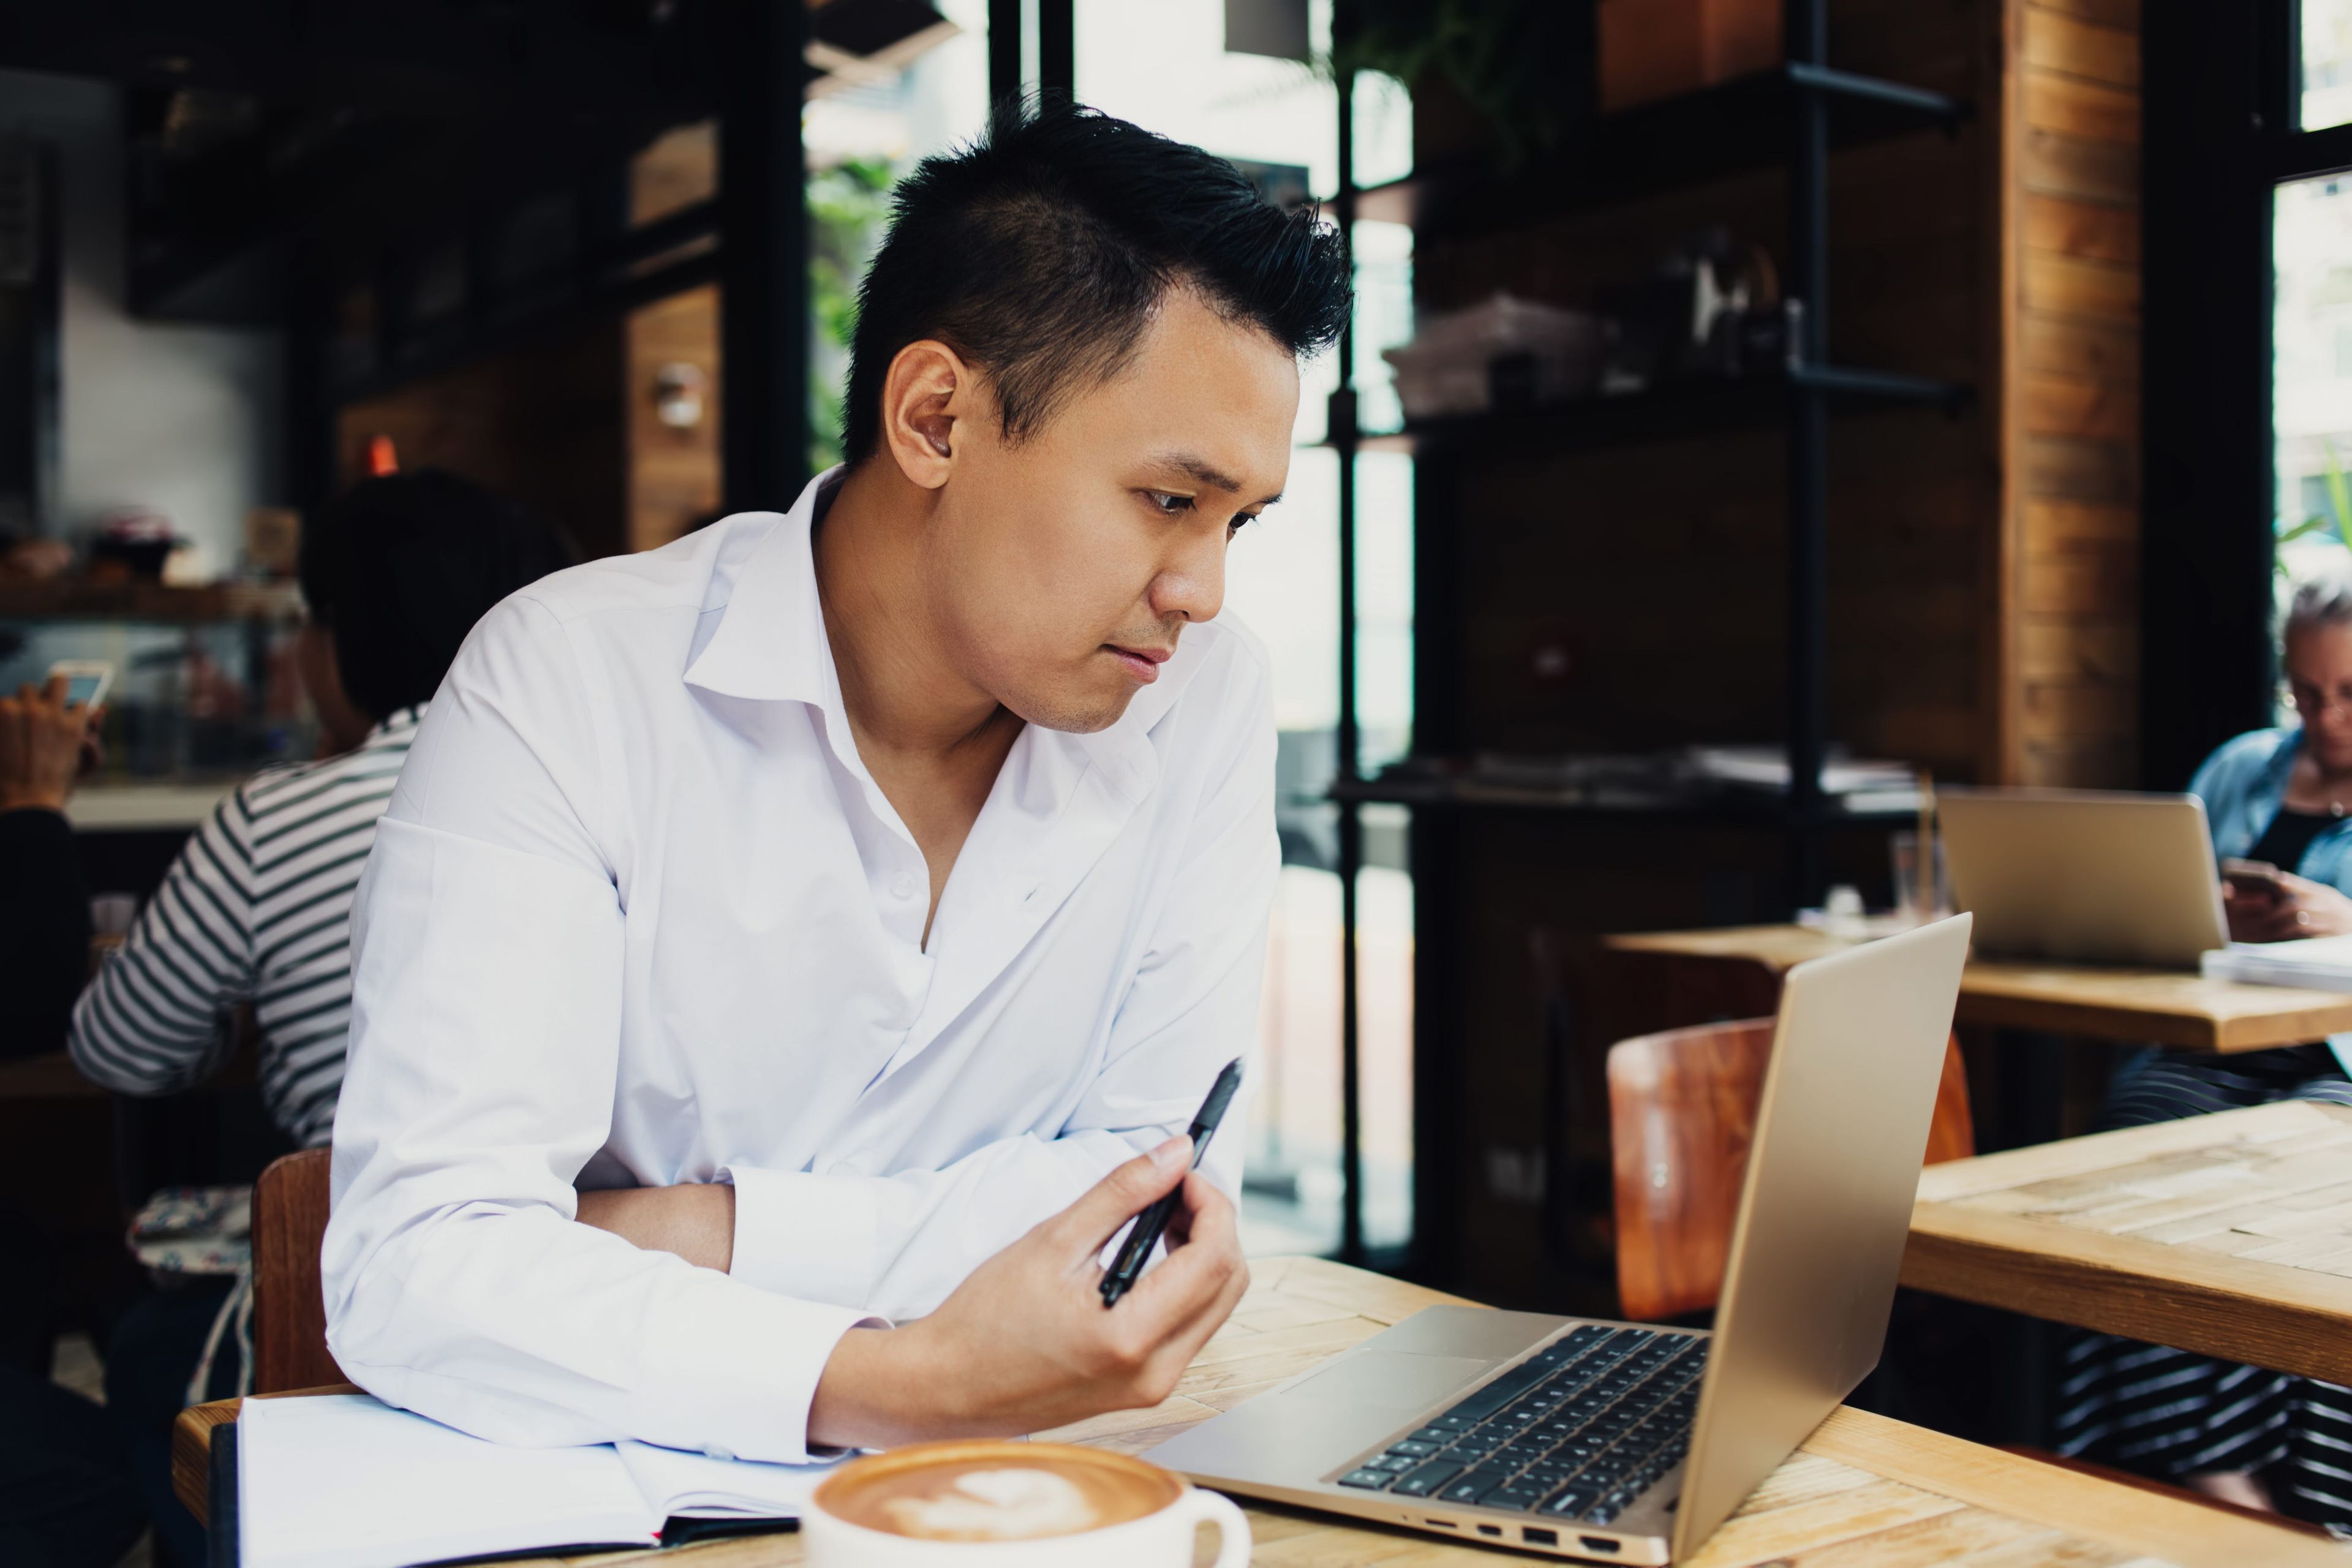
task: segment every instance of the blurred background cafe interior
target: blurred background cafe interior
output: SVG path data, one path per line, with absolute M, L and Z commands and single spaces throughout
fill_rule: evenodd
M 1959 785 L 2178 793 L 2232 736 L 2341 717 L 2342 692 L 2283 663 L 2281 625 L 2306 583 L 2316 638 L 2352 618 L 2325 590 L 2352 558 L 2352 0 L 415 0 L 11 3 L 0 8 L 0 693 L 103 667 L 102 716 L 58 802 L 62 835 L 0 850 L 0 1222 L 13 1364 L 100 1401 L 131 1385 L 118 1345 L 177 1297 L 217 1303 L 235 1268 L 184 1238 L 236 1237 L 239 1190 L 274 1156 L 323 1138 L 332 1100 L 258 1068 L 260 1036 L 303 1021 L 256 973 L 229 977 L 203 1017 L 168 1019 L 136 978 L 98 994 L 138 923 L 214 918 L 171 879 L 242 780 L 385 737 L 386 712 L 330 712 L 306 659 L 306 537 L 406 527 L 437 496 L 488 529 L 528 515 L 576 559 L 656 549 L 733 510 L 784 508 L 836 450 L 855 286 L 915 161 L 975 137 L 994 98 L 1058 92 L 1229 159 L 1278 203 L 1318 203 L 1351 242 L 1359 299 L 1348 338 L 1307 368 L 1286 500 L 1232 546 L 1228 602 L 1274 656 L 1282 869 L 1267 952 L 1243 1218 L 1252 1253 L 1323 1255 L 1496 1305 L 1706 1322 L 1761 1069 L 1719 1026 L 1771 1014 L 1787 964 L 1950 905 L 1937 792 Z M 1966 984 L 1931 1158 L 2034 1147 L 2113 1125 L 2120 1087 L 2152 1053 L 2306 1052 L 2231 1101 L 2352 1100 L 2320 1004 L 2265 1034 L 2212 990 L 2175 1006 L 2017 964 Z M 2095 1313 L 1930 1255 L 1916 1228 L 1885 1363 L 1856 1402 L 1945 1431 L 2179 1487 L 2185 1477 L 2084 1435 L 2069 1368 Z M 73 888 L 72 981 L 54 1005 L 30 996 L 61 938 L 31 879 L 55 847 Z M 2342 1348 L 2315 1366 L 2272 1354 L 2262 1377 L 2352 1382 Z M 117 1041 L 68 1050 L 84 981 Z

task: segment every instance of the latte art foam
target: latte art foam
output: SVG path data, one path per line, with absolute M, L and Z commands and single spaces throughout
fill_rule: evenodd
M 1179 1501 L 1186 1487 L 1181 1478 L 1133 1458 L 1053 1444 L 966 1440 L 915 1445 L 854 1460 L 820 1485 L 813 1500 L 821 1510 L 848 1524 L 911 1539 L 980 1542 L 1043 1540 L 1106 1529 L 1152 1514 Z
M 926 1539 L 980 1541 L 1022 1540 L 1072 1533 L 1093 1528 L 1102 1521 L 1080 1488 L 1064 1476 L 1038 1468 L 996 1468 L 967 1472 L 956 1478 L 950 1489 L 932 1496 L 891 1498 L 883 1507 L 898 1533 Z

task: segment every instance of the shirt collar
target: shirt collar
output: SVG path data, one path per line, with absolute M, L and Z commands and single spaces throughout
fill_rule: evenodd
M 684 672 L 687 683 L 720 695 L 756 700 L 797 700 L 825 709 L 838 708 L 838 685 L 814 578 L 811 534 L 821 495 L 827 505 L 844 470 L 836 467 L 811 480 L 788 513 L 765 515 L 771 526 L 743 531 L 751 544 L 743 554 L 723 545 L 704 614 L 717 614 L 718 625 Z
M 719 616 L 718 624 L 684 671 L 688 684 L 724 696 L 763 701 L 797 700 L 816 708 L 841 727 L 843 761 L 861 773 L 865 771 L 846 740 L 845 713 L 814 577 L 812 539 L 814 523 L 830 501 L 846 470 L 839 466 L 813 479 L 787 513 L 767 515 L 771 526 L 743 531 L 751 542 L 740 553 L 723 545 L 704 613 Z M 1147 737 L 1192 677 L 1208 639 L 1208 627 L 1194 627 L 1152 684 L 1139 691 L 1118 721 L 1099 732 L 1078 734 L 1029 727 L 1024 734 L 1104 769 L 1110 782 L 1131 799 L 1141 799 L 1158 777 L 1157 757 Z

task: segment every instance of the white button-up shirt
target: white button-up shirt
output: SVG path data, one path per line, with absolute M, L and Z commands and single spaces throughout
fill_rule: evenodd
M 1274 820 L 1275 741 L 1264 648 L 1227 618 L 1194 626 L 1117 724 L 1086 736 L 1028 727 L 1018 736 L 945 886 L 925 951 L 928 874 L 919 848 L 857 755 L 824 626 L 810 547 L 819 479 L 788 514 L 741 513 L 663 550 L 562 572 L 505 601 L 468 638 L 415 740 L 358 894 L 350 1066 L 334 1129 L 333 1211 L 322 1256 L 330 1345 L 346 1373 L 386 1400 L 493 1440 L 544 1446 L 629 1437 L 772 1461 L 804 1458 L 808 1405 L 838 1335 L 860 1321 L 928 1313 L 976 1266 L 1133 1154 L 1182 1130 L 1223 1062 L 1251 1047 L 1278 852 Z M 697 1268 L 574 1222 L 575 1188 L 717 1181 L 737 1187 L 731 1274 Z M 1245 1106 L 1236 1106 L 1206 1168 L 1237 1193 Z

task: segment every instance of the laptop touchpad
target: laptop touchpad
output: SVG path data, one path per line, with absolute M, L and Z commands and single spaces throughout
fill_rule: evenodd
M 1322 1405 L 1343 1405 L 1354 1408 L 1393 1408 L 1404 1413 L 1416 1413 L 1462 1391 L 1493 1364 L 1482 1360 L 1368 1351 L 1340 1358 L 1285 1394 L 1284 1398 Z

